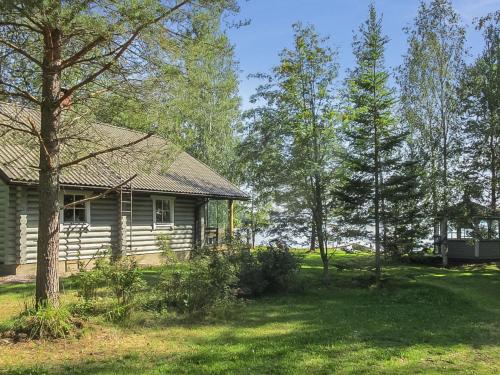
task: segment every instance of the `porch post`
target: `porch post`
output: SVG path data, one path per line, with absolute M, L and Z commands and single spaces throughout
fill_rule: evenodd
M 198 228 L 197 238 L 200 246 L 204 246 L 205 242 L 205 211 L 206 205 L 205 201 L 202 201 L 198 208 Z
M 474 239 L 474 254 L 475 258 L 479 258 L 480 252 L 480 240 L 478 236 L 479 232 L 479 221 L 475 219 L 473 223 L 474 227 L 474 234 L 475 232 Z
M 123 195 L 121 189 L 117 194 L 117 227 L 118 231 L 117 242 L 114 248 L 113 254 L 113 258 L 117 259 L 124 255 L 126 252 L 127 241 L 126 237 L 127 227 L 127 218 L 123 211 Z
M 440 232 L 440 246 L 441 250 L 442 262 L 443 267 L 447 267 L 448 265 L 448 252 L 447 235 L 448 227 L 447 229 L 448 223 L 446 215 L 445 217 L 443 217 L 441 221 Z
M 233 236 L 234 232 L 234 201 L 232 200 L 228 200 L 228 232 L 227 236 L 230 240 Z

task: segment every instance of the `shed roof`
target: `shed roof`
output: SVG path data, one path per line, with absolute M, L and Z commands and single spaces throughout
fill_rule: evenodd
M 221 198 L 248 199 L 247 195 L 233 184 L 206 165 L 159 136 L 154 135 L 149 138 L 123 150 L 99 156 L 62 170 L 60 180 L 61 185 L 66 187 L 113 188 L 133 175 L 137 174 L 132 183 L 135 190 Z M 88 152 L 89 147 L 98 150 L 129 143 L 144 137 L 145 133 L 101 123 L 87 123 L 62 130 L 71 141 L 61 148 L 62 161 L 71 160 Z M 8 183 L 21 184 L 38 184 L 38 143 L 18 142 L 12 138 L 0 139 L 0 174 Z M 0 122 L 19 128 L 29 124 L 39 127 L 40 119 L 38 111 L 10 103 L 0 103 Z

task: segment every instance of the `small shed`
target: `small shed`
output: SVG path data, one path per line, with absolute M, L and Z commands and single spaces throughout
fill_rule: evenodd
M 500 212 L 466 198 L 461 202 L 449 208 L 448 213 L 447 230 L 446 237 L 442 237 L 438 229 L 435 237 L 438 250 L 442 241 L 446 241 L 448 246 L 448 258 L 452 260 L 500 260 L 500 237 L 499 228 Z

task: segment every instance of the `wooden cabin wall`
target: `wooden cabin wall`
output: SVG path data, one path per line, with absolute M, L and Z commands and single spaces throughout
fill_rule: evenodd
M 36 262 L 38 229 L 38 203 L 39 195 L 36 188 L 8 186 L 4 184 L 0 186 L 0 244 L 15 244 L 10 247 L 0 246 L 0 256 L 6 264 L 32 264 Z M 132 255 L 161 253 L 158 236 L 165 235 L 168 239 L 172 251 L 188 252 L 193 248 L 196 199 L 176 198 L 174 208 L 174 227 L 170 229 L 153 229 L 153 202 L 151 196 L 143 194 L 133 198 L 132 250 L 129 246 L 129 223 L 127 223 L 127 234 L 125 239 L 126 253 Z M 108 197 L 95 200 L 90 202 L 90 226 L 72 226 L 62 225 L 60 235 L 60 261 L 68 260 L 89 259 L 100 253 L 111 250 L 117 244 L 118 236 L 118 198 L 113 195 Z M 8 204 L 6 202 L 6 189 L 9 195 Z

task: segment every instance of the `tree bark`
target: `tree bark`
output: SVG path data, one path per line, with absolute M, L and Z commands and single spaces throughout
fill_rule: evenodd
M 44 56 L 42 70 L 42 94 L 43 98 L 41 106 L 39 178 L 39 216 L 37 250 L 36 301 L 37 308 L 48 304 L 57 305 L 59 301 L 59 279 L 58 270 L 59 238 L 59 153 L 60 149 L 58 135 L 61 113 L 61 106 L 59 101 L 61 94 L 60 72 L 61 58 L 61 31 L 51 28 L 44 31 Z
M 374 205 L 375 227 L 375 271 L 376 285 L 380 286 L 381 270 L 380 247 L 380 185 L 380 178 L 379 157 L 379 153 L 377 125 L 374 122 L 374 156 L 375 160 L 374 197 Z
M 317 238 L 316 230 L 316 226 L 314 222 L 314 220 L 311 224 L 311 232 L 310 243 L 310 247 L 309 251 L 312 252 L 314 252 L 316 248 L 316 236 Z
M 327 251 L 325 245 L 325 238 L 323 218 L 323 201 L 321 183 L 319 176 L 315 176 L 314 195 L 314 206 L 313 215 L 316 231 L 318 241 L 318 245 L 323 265 L 323 281 L 326 285 L 330 285 L 329 260 Z
M 497 164 L 496 157 L 497 159 L 496 150 L 496 146 L 492 135 L 490 138 L 490 150 L 491 158 L 490 156 L 491 162 L 491 194 L 490 207 L 493 212 L 495 212 L 497 208 Z

